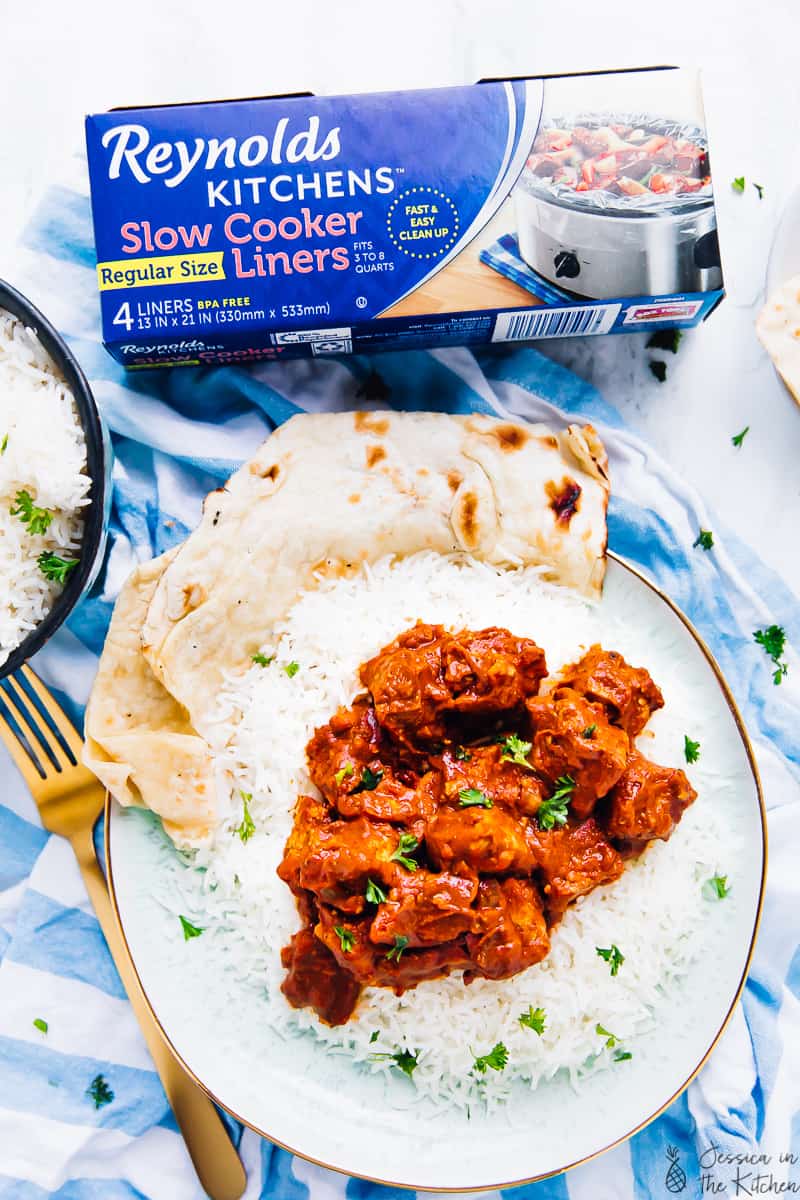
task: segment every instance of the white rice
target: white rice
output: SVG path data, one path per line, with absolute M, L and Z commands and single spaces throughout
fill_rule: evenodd
M 637 1036 L 650 1028 L 672 982 L 684 975 L 708 935 L 710 904 L 701 885 L 733 858 L 737 835 L 714 814 L 725 780 L 714 768 L 716 729 L 694 705 L 673 649 L 653 630 L 637 630 L 566 591 L 543 583 L 534 568 L 500 572 L 483 564 L 422 553 L 394 564 L 387 558 L 353 578 L 324 581 L 301 597 L 262 649 L 276 660 L 232 680 L 220 700 L 211 736 L 216 748 L 221 790 L 231 804 L 213 846 L 193 860 L 206 870 L 186 872 L 186 893 L 165 900 L 174 911 L 194 911 L 210 937 L 223 939 L 241 985 L 262 988 L 264 1019 L 283 1035 L 302 1032 L 372 1071 L 393 1072 L 392 1063 L 372 1057 L 406 1048 L 419 1054 L 413 1080 L 419 1094 L 440 1105 L 501 1102 L 516 1079 L 534 1085 L 565 1068 L 577 1083 L 585 1073 L 610 1066 L 621 1049 L 635 1054 Z M 309 1010 L 293 1010 L 281 994 L 280 950 L 300 924 L 293 896 L 276 875 L 298 791 L 315 791 L 305 769 L 304 747 L 312 731 L 360 690 L 355 673 L 360 663 L 418 619 L 474 629 L 496 624 L 540 642 L 553 673 L 597 640 L 650 669 L 665 693 L 666 708 L 655 715 L 639 744 L 658 762 L 683 767 L 683 732 L 703 742 L 701 761 L 687 770 L 701 795 L 668 843 L 656 843 L 611 887 L 601 888 L 572 906 L 553 934 L 551 952 L 543 962 L 504 982 L 477 980 L 465 988 L 459 973 L 397 996 L 383 988 L 365 989 L 353 1018 L 344 1027 L 328 1028 Z M 473 1056 L 487 1054 L 500 1041 L 510 1052 L 506 1070 L 475 1076 Z M 251 793 L 256 833 L 244 844 L 233 830 L 241 819 L 240 789 Z M 530 1005 L 546 1010 L 546 1029 L 541 1037 L 517 1021 Z M 595 950 L 615 943 L 626 959 L 616 978 Z M 619 1044 L 608 1048 L 597 1024 L 614 1034 Z M 295 660 L 301 667 L 292 678 L 282 668 Z
M 90 484 L 86 469 L 85 437 L 71 392 L 32 331 L 11 315 L 0 309 L 0 446 L 6 445 L 0 456 L 0 663 L 46 617 L 63 585 L 47 579 L 36 562 L 40 554 L 47 550 L 67 559 L 79 556 L 83 523 L 82 514 Z M 55 514 L 45 534 L 31 534 L 19 516 L 10 515 L 19 491 L 27 491 L 36 505 Z

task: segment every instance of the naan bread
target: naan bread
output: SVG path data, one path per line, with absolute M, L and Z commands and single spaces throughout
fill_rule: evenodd
M 118 596 L 86 715 L 84 761 L 121 804 L 147 807 L 160 816 L 165 830 L 179 846 L 196 847 L 206 841 L 217 822 L 212 760 L 208 745 L 195 733 L 183 709 L 154 676 L 142 654 L 140 633 L 146 612 L 161 575 L 177 554 L 177 549 L 135 569 Z
M 758 337 L 795 400 L 800 404 L 800 274 L 787 281 L 770 297 L 757 318 L 756 327 Z
M 349 571 L 392 552 L 401 557 L 424 549 L 447 553 L 463 551 L 498 566 L 543 565 L 549 578 L 591 597 L 599 596 L 605 569 L 608 484 L 606 451 L 592 426 L 571 426 L 562 432 L 485 417 L 426 413 L 360 412 L 296 416 L 275 431 L 226 486 L 208 495 L 200 525 L 181 547 L 135 570 L 117 601 L 86 716 L 85 761 L 122 805 L 144 805 L 159 815 L 168 834 L 181 847 L 199 846 L 210 838 L 218 819 L 212 756 L 206 741 L 216 698 L 227 673 L 251 666 L 251 655 L 269 638 L 271 629 L 319 572 Z
M 599 596 L 605 569 L 608 484 L 606 451 L 592 427 L 572 426 L 556 435 L 546 427 L 518 424 L 481 415 L 456 416 L 434 413 L 356 412 L 297 416 L 278 428 L 226 485 L 206 498 L 202 521 L 158 581 L 142 628 L 142 649 L 155 677 L 188 713 L 193 727 L 203 734 L 226 672 L 244 667 L 304 587 L 312 585 L 315 572 L 348 570 L 391 553 L 403 556 L 425 549 L 446 553 L 466 551 L 494 565 L 543 564 L 549 578 L 589 596 Z

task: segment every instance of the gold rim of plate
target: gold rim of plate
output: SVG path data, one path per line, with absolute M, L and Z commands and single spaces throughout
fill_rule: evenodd
M 250 1122 L 228 1106 L 208 1088 L 176 1050 L 147 994 L 129 947 L 115 892 L 110 843 L 110 817 L 112 796 L 106 791 L 104 811 L 104 847 L 109 893 L 125 946 L 142 989 L 142 993 L 163 1038 L 184 1070 L 211 1099 L 237 1121 L 290 1153 L 316 1165 L 343 1175 L 405 1190 L 457 1194 L 467 1191 L 485 1192 L 520 1186 L 548 1179 L 589 1162 L 630 1139 L 656 1119 L 684 1092 L 707 1062 L 727 1028 L 745 985 L 753 956 L 762 914 L 768 859 L 768 838 L 766 812 L 759 770 L 745 724 L 734 697 L 714 656 L 692 623 L 670 597 L 635 567 L 612 551 L 607 551 L 607 557 L 635 577 L 662 600 L 688 630 L 711 668 L 733 718 L 745 750 L 758 801 L 762 840 L 762 861 L 758 900 L 752 932 L 743 971 L 727 1013 L 706 1052 L 687 1078 L 662 1105 L 627 1132 L 600 1149 L 548 1172 L 471 1188 L 437 1187 L 420 1184 L 403 1184 L 395 1181 L 344 1170 L 285 1143 Z

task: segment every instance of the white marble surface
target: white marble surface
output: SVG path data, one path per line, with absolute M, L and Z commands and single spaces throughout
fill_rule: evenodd
M 674 63 L 702 66 L 728 298 L 706 324 L 686 337 L 663 385 L 651 378 L 639 335 L 538 344 L 596 385 L 658 451 L 698 488 L 719 521 L 740 534 L 800 593 L 800 556 L 796 531 L 800 507 L 800 411 L 783 389 L 754 336 L 753 321 L 762 298 L 768 253 L 782 208 L 800 178 L 800 150 L 796 136 L 800 106 L 800 7 L 797 0 L 671 0 L 661 5 L 581 0 L 404 0 L 403 5 L 377 0 L 337 0 L 330 2 L 243 0 L 225 6 L 208 0 L 140 0 L 128 6 L 101 0 L 75 0 L 68 6 L 0 0 L 5 15 L 0 53 L 0 87 L 6 117 L 0 129 L 0 275 L 26 218 L 71 151 L 81 143 L 83 115 L 115 105 L 297 91 L 336 92 L 459 83 L 489 76 Z M 732 192 L 729 180 L 742 174 L 765 185 L 765 198 Z M 733 449 L 730 438 L 748 423 L 751 430 L 741 450 Z

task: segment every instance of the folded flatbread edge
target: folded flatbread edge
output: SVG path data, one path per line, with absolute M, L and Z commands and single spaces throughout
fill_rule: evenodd
M 201 523 L 182 545 L 136 569 L 120 591 L 87 710 L 85 761 L 121 804 L 143 806 L 157 814 L 176 845 L 189 848 L 207 844 L 219 820 L 213 756 L 206 739 L 218 691 L 231 671 L 246 670 L 273 627 L 319 570 L 354 570 L 391 552 L 403 557 L 421 550 L 469 554 L 498 566 L 537 564 L 547 568 L 547 578 L 598 599 L 605 571 L 609 483 L 606 451 L 593 426 L 574 424 L 560 430 L 482 415 L 377 412 L 300 415 L 278 428 L 222 488 L 207 496 Z
M 217 821 L 212 755 L 205 741 L 195 733 L 184 710 L 155 677 L 142 653 L 141 630 L 149 604 L 161 575 L 177 553 L 177 548 L 136 568 L 126 581 L 116 602 L 94 686 L 86 709 L 84 762 L 122 805 L 148 808 L 161 818 L 164 829 L 178 846 L 189 848 L 206 843 Z

